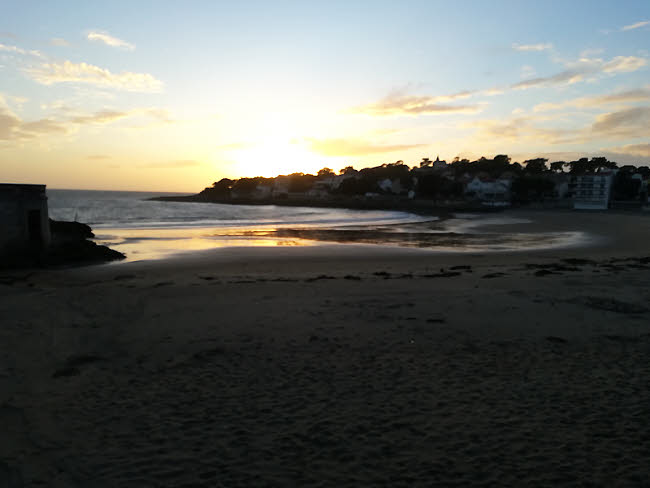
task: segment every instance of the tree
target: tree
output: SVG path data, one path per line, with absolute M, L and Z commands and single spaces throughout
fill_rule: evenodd
M 339 171 L 339 174 L 343 175 L 352 174 L 356 173 L 358 171 L 354 169 L 353 166 L 347 166 Z
M 316 179 L 316 176 L 308 174 L 300 173 L 294 173 L 289 176 L 289 181 L 288 188 L 289 192 L 303 193 L 311 189 Z
M 557 173 L 563 173 L 564 169 L 564 168 L 567 164 L 566 162 L 562 161 L 557 161 L 550 163 L 550 170 Z
M 590 162 L 595 171 L 600 171 L 604 169 L 613 169 L 617 168 L 617 163 L 609 161 L 604 157 L 593 157 Z
M 573 175 L 581 175 L 586 173 L 590 170 L 588 158 L 581 158 L 578 160 L 569 162 L 568 165 L 570 169 L 570 173 Z
M 419 167 L 422 168 L 426 167 L 430 167 L 433 163 L 428 157 L 424 157 L 420 163 L 419 162 Z
M 259 183 L 259 178 L 241 178 L 236 180 L 232 187 L 232 189 L 236 191 L 241 194 L 246 195 L 252 193 L 257 187 Z
M 318 171 L 317 175 L 319 178 L 323 178 L 328 177 L 335 176 L 335 174 L 333 170 L 329 168 L 325 167 Z
M 547 170 L 546 163 L 549 160 L 545 158 L 538 158 L 524 161 L 525 167 L 525 172 L 529 174 L 541 174 Z
M 638 198 L 641 185 L 641 181 L 632 177 L 633 173 L 629 171 L 619 171 L 615 176 L 612 187 L 613 199 L 616 200 L 635 200 Z
M 637 167 L 636 172 L 637 174 L 641 174 L 644 180 L 650 178 L 650 168 L 646 166 L 639 166 L 641 167 Z
M 526 175 L 518 178 L 514 180 L 511 189 L 513 200 L 519 202 L 528 202 L 538 200 L 543 200 L 544 198 L 553 196 L 553 192 L 555 187 L 554 183 L 545 177 L 537 175 Z

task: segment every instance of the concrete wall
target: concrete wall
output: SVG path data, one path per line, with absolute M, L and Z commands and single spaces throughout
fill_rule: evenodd
M 0 184 L 0 255 L 8 255 L 16 253 L 37 253 L 48 247 L 51 240 L 46 191 L 44 185 Z

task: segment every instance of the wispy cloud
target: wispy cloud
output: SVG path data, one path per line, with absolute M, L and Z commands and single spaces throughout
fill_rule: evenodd
M 76 124 L 107 124 L 130 116 L 134 113 L 128 111 L 103 110 L 92 114 L 74 116 L 69 121 Z
M 390 145 L 376 144 L 360 139 L 335 139 L 307 139 L 310 149 L 314 152 L 327 156 L 335 157 L 340 156 L 362 156 L 372 154 L 388 153 L 408 150 L 419 147 L 426 146 L 426 144 L 406 144 Z
M 640 144 L 632 144 L 620 146 L 606 148 L 603 150 L 610 152 L 629 155 L 634 156 L 645 157 L 650 158 L 650 143 L 642 143 Z
M 567 69 L 551 76 L 534 78 L 522 81 L 510 86 L 514 89 L 527 89 L 542 86 L 550 86 L 560 84 L 572 84 L 585 80 L 586 76 L 602 73 L 610 74 L 636 71 L 647 65 L 647 60 L 643 58 L 634 56 L 617 56 L 608 61 L 597 58 L 581 58 L 577 62 L 567 63 Z
M 109 46 L 127 50 L 135 50 L 135 45 L 126 41 L 112 36 L 106 32 L 96 31 L 92 31 L 87 34 L 87 40 L 98 42 L 101 42 Z
M 0 43 L 0 51 L 3 51 L 23 55 L 29 55 L 41 58 L 43 56 L 41 52 L 36 50 L 29 50 L 18 47 L 17 46 L 7 45 Z
M 68 134 L 76 132 L 80 127 L 92 125 L 108 125 L 123 119 L 141 117 L 150 118 L 171 122 L 171 118 L 166 110 L 158 108 L 138 108 L 124 111 L 107 109 L 85 114 L 68 114 L 56 117 L 48 117 L 32 121 L 25 121 L 10 109 L 4 97 L 0 96 L 0 141 L 24 141 L 51 134 Z
M 51 38 L 50 40 L 50 44 L 54 46 L 65 47 L 70 46 L 69 42 L 62 38 Z
M 598 134 L 616 138 L 627 137 L 631 138 L 648 136 L 648 127 L 650 127 L 650 106 L 644 106 L 640 107 L 634 107 L 614 112 L 598 115 L 592 126 L 592 131 Z
M 525 44 L 519 44 L 515 43 L 511 45 L 514 50 L 528 52 L 532 51 L 535 52 L 543 51 L 552 49 L 554 46 L 550 43 Z
M 37 82 L 46 85 L 51 85 L 57 83 L 83 83 L 127 91 L 156 93 L 162 91 L 163 83 L 150 74 L 129 72 L 113 73 L 106 69 L 86 63 L 73 63 L 68 60 L 61 63 L 44 63 L 37 67 L 25 71 Z
M 566 145 L 599 142 L 605 140 L 615 140 L 641 138 L 647 138 L 647 128 L 650 124 L 650 106 L 628 108 L 598 115 L 589 123 L 576 126 L 567 125 L 561 126 L 555 122 L 548 124 L 555 119 L 544 116 L 531 115 L 514 117 L 509 119 L 484 119 L 463 124 L 462 126 L 479 129 L 475 135 L 477 145 L 494 142 L 516 144 L 524 144 L 532 146 L 541 144 L 554 145 Z
M 142 165 L 140 166 L 146 168 L 171 169 L 174 169 L 201 166 L 201 162 L 194 160 L 171 160 L 173 161 L 154 162 Z
M 481 111 L 481 106 L 477 104 L 461 105 L 452 105 L 447 102 L 469 98 L 474 92 L 464 91 L 449 95 L 433 96 L 425 96 L 405 95 L 394 93 L 377 102 L 352 108 L 349 112 L 377 116 L 400 115 L 428 115 L 446 113 L 475 113 Z
M 627 25 L 621 28 L 622 31 L 627 31 L 637 29 L 645 26 L 650 25 L 650 21 L 641 21 L 633 24 Z
M 479 129 L 477 136 L 479 140 L 486 141 L 501 141 L 511 143 L 526 143 L 528 142 L 536 144 L 540 142 L 547 144 L 569 144 L 580 142 L 582 138 L 579 131 L 560 128 L 552 128 L 540 126 L 536 118 L 528 116 L 521 116 L 512 118 L 508 120 L 493 119 L 479 120 L 465 125 Z
M 46 118 L 29 122 L 23 121 L 20 117 L 10 110 L 4 98 L 0 95 L 0 141 L 15 141 L 31 139 L 40 135 L 57 133 L 60 134 L 68 133 L 68 129 L 65 124 Z
M 568 107 L 584 108 L 597 107 L 614 103 L 631 103 L 650 100 L 650 84 L 642 88 L 620 92 L 572 99 L 557 103 L 544 103 L 536 105 L 533 110 L 536 112 L 543 112 L 562 109 Z
M 97 154 L 93 154 L 95 155 L 90 155 L 86 156 L 86 159 L 91 160 L 102 160 L 111 159 L 111 157 L 107 155 Z

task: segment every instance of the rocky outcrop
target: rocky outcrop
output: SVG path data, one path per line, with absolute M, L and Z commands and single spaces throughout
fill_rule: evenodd
M 97 244 L 87 239 L 95 237 L 91 227 L 86 224 L 77 222 L 57 221 L 50 219 L 50 227 L 52 239 L 50 247 L 47 251 L 44 259 L 46 264 L 55 265 L 73 263 L 91 263 L 104 262 L 124 259 L 125 255 L 106 246 Z
M 95 236 L 90 226 L 84 223 L 63 221 L 56 221 L 52 219 L 49 219 L 52 241 L 62 241 L 79 240 L 96 237 Z
M 124 259 L 125 255 L 106 246 L 98 244 L 89 239 L 94 237 L 91 227 L 86 224 L 77 222 L 57 221 L 50 219 L 51 242 L 46 248 L 27 247 L 12 253 L 0 256 L 0 269 L 11 269 L 50 266 L 51 265 L 67 265 L 92 264 Z

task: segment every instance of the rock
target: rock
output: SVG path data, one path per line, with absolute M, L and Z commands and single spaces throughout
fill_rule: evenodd
M 124 259 L 125 255 L 106 246 L 99 245 L 94 242 L 83 239 L 79 240 L 71 240 L 55 243 L 50 246 L 44 262 L 55 265 L 71 263 L 92 262 L 103 262 Z
M 78 240 L 96 237 L 92 231 L 91 227 L 86 224 L 77 222 L 57 221 L 49 219 L 50 225 L 50 230 L 53 242 L 59 241 Z

